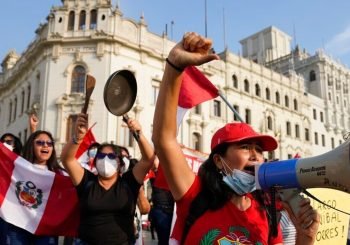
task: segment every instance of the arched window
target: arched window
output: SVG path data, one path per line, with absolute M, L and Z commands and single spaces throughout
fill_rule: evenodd
M 68 30 L 70 31 L 74 30 L 75 17 L 75 13 L 76 12 L 72 11 L 69 13 L 68 26 Z
M 288 107 L 289 107 L 289 98 L 286 94 L 285 99 L 285 106 Z
M 97 11 L 95 10 L 91 10 L 90 15 L 90 29 L 96 29 L 97 25 Z
M 201 149 L 201 137 L 199 133 L 193 133 L 192 138 L 192 145 L 193 149 L 197 150 L 198 151 L 202 150 Z
M 259 97 L 261 96 L 261 92 L 259 84 L 255 84 L 255 95 Z
M 270 92 L 269 88 L 266 88 L 265 92 L 266 96 L 266 100 L 270 100 Z
M 236 111 L 237 113 L 238 114 L 234 113 L 234 121 L 239 121 L 239 117 L 236 115 L 239 114 L 239 106 L 237 105 L 233 105 L 233 107 Z
M 315 81 L 316 79 L 316 74 L 314 70 L 311 70 L 309 74 L 309 81 Z
M 272 120 L 271 116 L 268 116 L 267 119 L 267 127 L 269 130 L 273 130 Z
M 73 71 L 72 75 L 71 86 L 71 93 L 83 93 L 85 88 L 85 82 L 86 72 L 84 67 L 82 66 L 76 66 Z
M 294 110 L 297 111 L 298 109 L 298 103 L 297 99 L 294 99 Z
M 232 75 L 232 79 L 233 85 L 234 88 L 238 88 L 238 80 L 236 75 Z
M 250 88 L 249 87 L 249 82 L 246 78 L 244 81 L 244 91 L 248 93 L 249 93 Z
M 279 92 L 276 92 L 275 95 L 275 100 L 277 101 L 274 101 L 278 104 L 280 104 L 280 97 Z
M 83 10 L 80 12 L 79 19 L 79 30 L 85 30 L 86 26 L 85 27 L 86 23 L 86 12 L 87 11 Z

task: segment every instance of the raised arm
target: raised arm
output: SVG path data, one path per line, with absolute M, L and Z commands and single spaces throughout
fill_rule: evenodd
M 176 139 L 177 133 L 176 117 L 178 100 L 182 79 L 182 73 L 180 70 L 190 65 L 200 65 L 215 59 L 220 59 L 216 54 L 209 54 L 212 42 L 209 39 L 202 37 L 195 33 L 186 33 L 181 41 L 170 51 L 164 73 L 156 106 L 153 124 L 153 134 L 152 138 L 155 148 L 159 160 L 163 167 L 164 173 L 173 196 L 178 201 L 186 192 L 192 184 L 195 176 L 189 167 L 183 154 L 180 146 Z
M 153 165 L 153 163 L 155 156 L 154 150 L 150 143 L 147 139 L 142 132 L 141 126 L 140 126 L 139 122 L 133 119 L 128 119 L 127 124 L 130 130 L 133 131 L 138 132 L 139 136 L 139 140 L 137 142 L 141 152 L 141 158 L 140 160 L 135 166 L 132 170 L 136 180 L 141 184 L 142 184 L 146 175 L 149 171 Z
M 80 164 L 75 157 L 77 151 L 87 131 L 88 122 L 86 114 L 80 113 L 78 116 L 75 128 L 74 135 L 66 144 L 62 151 L 61 156 L 62 163 L 70 177 L 74 186 L 78 185 L 81 181 L 84 175 L 84 170 Z

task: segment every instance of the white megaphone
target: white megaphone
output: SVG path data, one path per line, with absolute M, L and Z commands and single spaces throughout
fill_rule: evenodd
M 267 190 L 274 187 L 282 193 L 282 199 L 288 202 L 292 208 L 294 213 L 296 214 L 298 209 L 298 201 L 296 197 L 300 195 L 300 191 L 294 191 L 299 189 L 316 188 L 329 188 L 339 190 L 350 194 L 350 140 L 348 140 L 331 151 L 315 157 L 294 159 L 264 163 L 256 166 L 255 171 L 255 176 L 257 189 Z

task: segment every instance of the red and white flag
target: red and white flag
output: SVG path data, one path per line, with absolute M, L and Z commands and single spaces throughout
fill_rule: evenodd
M 39 169 L 29 162 L 6 148 L 1 142 L 0 144 L 0 216 L 6 221 L 37 235 L 51 235 L 56 236 L 60 235 L 69 236 L 76 236 L 79 223 L 79 210 L 77 193 L 69 177 L 63 176 L 48 170 Z
M 77 160 L 81 165 L 84 168 L 91 172 L 96 173 L 96 170 L 94 166 L 91 166 L 90 161 L 90 159 L 88 155 L 88 149 L 90 145 L 97 142 L 93 133 L 92 134 L 92 129 L 96 124 L 95 122 L 88 130 L 88 131 L 85 135 L 81 144 L 80 145 L 76 154 L 75 157 Z
M 199 104 L 211 99 L 215 98 L 219 95 L 218 90 L 195 66 L 190 66 L 185 69 L 179 95 L 177 115 L 177 122 L 178 128 L 182 121 L 182 120 L 188 109 L 194 107 Z

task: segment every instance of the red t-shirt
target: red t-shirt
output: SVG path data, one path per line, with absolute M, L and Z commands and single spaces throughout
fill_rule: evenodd
M 260 209 L 258 202 L 249 195 L 252 201 L 252 205 L 245 211 L 240 210 L 231 202 L 227 202 L 221 209 L 214 211 L 209 210 L 199 217 L 191 227 L 186 238 L 185 244 L 251 244 L 258 245 L 283 243 L 282 234 L 279 225 L 278 236 L 268 241 L 268 234 L 269 232 L 267 216 L 265 211 Z M 172 235 L 171 237 L 181 242 L 181 238 L 185 221 L 188 213 L 190 204 L 194 198 L 199 192 L 201 188 L 201 184 L 199 179 L 197 176 L 194 182 L 182 199 L 177 202 L 177 218 Z

